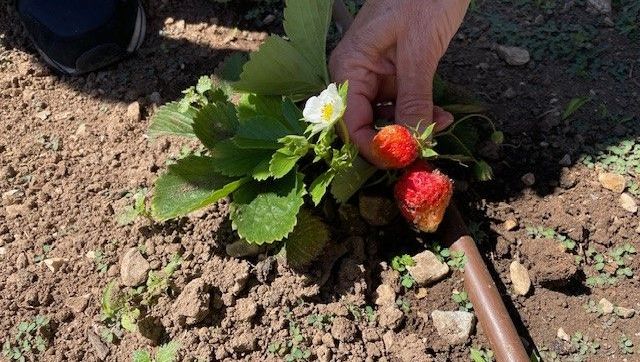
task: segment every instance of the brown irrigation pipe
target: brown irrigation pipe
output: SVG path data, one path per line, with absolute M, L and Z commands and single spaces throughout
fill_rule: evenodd
M 529 357 L 525 349 L 494 282 L 480 253 L 474 241 L 470 236 L 465 223 L 456 206 L 451 203 L 441 229 L 446 240 L 450 245 L 451 250 L 462 251 L 466 255 L 467 261 L 464 268 L 465 276 L 464 284 L 481 326 L 488 338 L 497 360 L 501 362 L 524 362 L 529 361 Z M 342 0 L 335 0 L 333 11 L 334 20 L 344 33 L 352 23 L 353 19 Z

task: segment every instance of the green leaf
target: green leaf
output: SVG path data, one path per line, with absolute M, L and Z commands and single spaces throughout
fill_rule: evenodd
M 101 310 L 102 314 L 109 318 L 115 317 L 116 313 L 124 307 L 124 298 L 118 287 L 117 280 L 113 280 L 108 283 L 103 292 L 101 300 Z
M 244 65 L 248 60 L 248 56 L 241 52 L 234 53 L 225 60 L 219 72 L 219 77 L 224 80 L 230 82 L 234 82 L 239 80 L 242 69 Z
M 480 160 L 474 164 L 473 169 L 474 174 L 475 178 L 479 181 L 488 181 L 493 179 L 493 171 L 491 166 L 486 162 L 482 160 Z
M 590 101 L 591 101 L 591 98 L 587 96 L 583 96 L 585 97 L 579 97 L 571 99 L 565 108 L 561 117 L 563 119 L 561 120 L 566 120 L 583 106 Z
M 243 119 L 259 116 L 263 116 L 278 119 L 283 117 L 282 106 L 282 96 L 269 96 L 253 94 L 243 94 L 240 99 L 237 106 L 238 118 Z
M 179 111 L 179 103 L 175 102 L 171 102 L 162 106 L 157 110 L 152 118 L 148 131 L 149 138 L 153 139 L 159 136 L 170 135 L 174 135 L 188 137 L 195 137 L 193 130 L 192 125 L 197 114 L 197 109 L 193 107 L 188 107 L 186 111 L 182 112 Z
M 330 238 L 330 234 L 329 229 L 325 223 L 319 218 L 313 215 L 309 211 L 302 209 L 298 215 L 297 224 L 285 241 L 284 247 L 288 264 L 294 267 L 301 267 L 311 262 L 319 255 Z
M 211 156 L 212 160 L 212 167 L 221 174 L 227 176 L 239 176 L 252 175 L 255 170 L 266 161 L 268 170 L 268 164 L 274 150 L 254 148 L 240 148 L 234 141 L 234 139 L 230 139 L 219 142 L 213 147 Z
M 123 328 L 127 331 L 132 332 L 136 332 L 138 328 L 137 325 L 137 320 L 140 316 L 140 310 L 136 308 L 135 309 L 129 310 L 122 314 L 121 319 L 121 324 Z
M 331 192 L 338 201 L 342 203 L 347 202 L 365 183 L 376 171 L 376 168 L 360 157 L 356 157 L 353 162 L 351 168 L 340 171 L 336 174 L 331 187 Z
M 264 115 L 257 115 L 240 119 L 240 125 L 237 134 L 238 137 L 243 138 L 260 140 L 275 141 L 290 134 L 292 132 L 277 118 Z
M 305 129 L 305 125 L 303 121 L 303 116 L 302 112 L 295 104 L 290 98 L 284 97 L 282 103 L 282 111 L 284 118 L 287 123 L 288 127 L 293 130 L 296 135 L 302 135 Z
M 333 171 L 329 170 L 317 177 L 312 183 L 309 188 L 309 193 L 315 206 L 319 205 L 326 192 L 328 187 L 337 174 Z
M 132 357 L 132 362 L 152 362 L 151 356 L 149 352 L 145 350 L 137 350 L 133 352 Z
M 215 173 L 216 159 L 209 157 L 189 156 L 183 159 L 178 160 L 176 164 L 169 166 L 169 170 L 157 180 L 155 192 L 151 206 L 151 213 L 154 219 L 162 221 L 184 215 L 213 203 L 225 197 L 242 185 L 247 179 L 234 180 Z
M 179 350 L 181 346 L 179 342 L 172 341 L 159 347 L 156 353 L 155 362 L 175 362 L 177 359 L 177 355 Z
M 291 40 L 292 45 L 304 56 L 312 67 L 317 70 L 323 70 L 322 79 L 325 84 L 329 82 L 326 64 L 326 40 L 331 18 L 333 1 L 321 0 L 287 0 L 284 12 L 284 20 L 283 25 L 286 33 Z
M 194 133 L 207 149 L 212 149 L 217 142 L 228 138 L 234 135 L 239 126 L 235 108 L 231 102 L 222 102 L 210 103 L 198 111 L 194 119 L 192 127 Z
M 281 179 L 267 183 L 249 183 L 234 193 L 232 207 L 230 216 L 233 228 L 237 231 L 240 237 L 246 239 L 249 243 L 262 244 L 282 240 L 291 232 L 296 224 L 298 211 L 304 202 L 303 197 L 306 192 L 302 180 L 303 175 L 293 172 Z
M 279 141 L 284 146 L 277 150 L 273 155 L 270 162 L 269 171 L 274 178 L 279 178 L 283 177 L 291 171 L 295 166 L 298 160 L 305 155 L 311 148 L 311 146 L 306 138 L 302 136 L 297 136 L 292 135 L 281 138 Z

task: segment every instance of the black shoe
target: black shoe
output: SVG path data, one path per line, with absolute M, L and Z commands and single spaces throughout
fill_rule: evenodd
M 17 0 L 17 11 L 36 48 L 45 61 L 60 72 L 71 75 L 89 72 L 120 60 L 138 49 L 144 39 L 146 24 L 146 17 L 140 0 Z

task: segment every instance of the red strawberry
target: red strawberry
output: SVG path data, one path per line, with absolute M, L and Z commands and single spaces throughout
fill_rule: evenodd
M 387 169 L 398 169 L 406 167 L 412 163 L 418 156 L 419 152 L 419 146 L 417 141 L 406 127 L 396 124 L 383 127 L 373 138 L 372 146 L 373 154 L 376 160 Z
M 453 190 L 453 185 L 451 180 L 445 175 L 438 170 L 433 169 L 430 165 L 423 161 L 417 161 L 409 167 L 396 183 L 394 189 L 395 199 L 402 213 L 407 220 L 413 223 L 416 227 L 425 232 L 434 232 L 442 220 L 446 209 L 450 201 Z

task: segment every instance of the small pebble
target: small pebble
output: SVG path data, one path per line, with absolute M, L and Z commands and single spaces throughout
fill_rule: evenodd
M 521 177 L 521 181 L 527 186 L 533 186 L 535 183 L 536 179 L 534 174 L 532 173 L 527 173 Z

